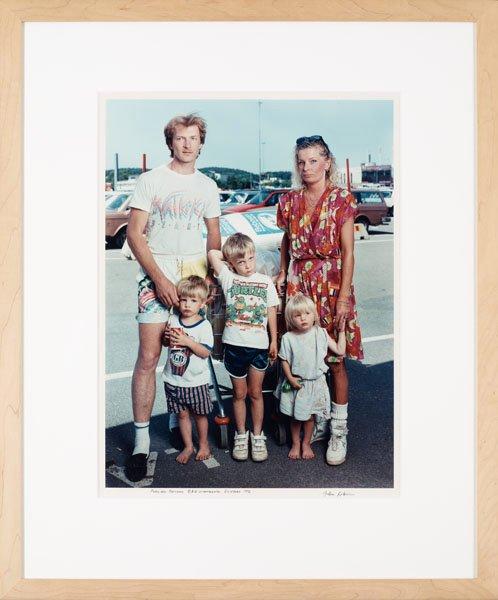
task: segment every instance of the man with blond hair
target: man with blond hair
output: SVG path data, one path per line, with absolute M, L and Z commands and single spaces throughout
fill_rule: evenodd
M 149 423 L 156 392 L 156 368 L 161 354 L 163 333 L 172 307 L 178 306 L 176 283 L 181 279 L 190 275 L 207 276 L 207 252 L 212 249 L 219 249 L 221 245 L 219 225 L 219 191 L 215 182 L 196 169 L 196 162 L 206 138 L 206 122 L 196 114 L 172 118 L 163 130 L 172 161 L 143 174 L 139 178 L 130 204 L 131 210 L 127 231 L 128 243 L 140 266 L 138 277 L 138 301 L 139 349 L 132 380 L 132 397 L 135 431 L 135 444 L 133 453 L 126 465 L 126 475 L 132 482 L 145 478 L 150 447 Z M 207 241 L 205 246 L 202 236 L 203 222 L 207 229 Z

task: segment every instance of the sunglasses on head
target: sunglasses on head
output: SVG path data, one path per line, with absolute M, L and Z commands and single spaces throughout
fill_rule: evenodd
M 324 140 L 323 140 L 322 136 L 318 135 L 312 135 L 314 136 L 310 136 L 300 137 L 296 139 L 296 145 L 301 145 L 309 143 L 317 142 L 321 142 L 325 144 Z

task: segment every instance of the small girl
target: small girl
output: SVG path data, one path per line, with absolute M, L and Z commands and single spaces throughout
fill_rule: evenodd
M 326 419 L 330 419 L 330 395 L 325 375 L 328 369 L 325 359 L 328 349 L 339 355 L 343 355 L 346 349 L 345 328 L 345 318 L 338 320 L 338 329 L 339 333 L 337 342 L 330 338 L 326 330 L 320 327 L 317 311 L 313 301 L 301 292 L 289 298 L 285 310 L 285 318 L 288 331 L 282 338 L 278 356 L 281 360 L 283 375 L 274 394 L 280 401 L 280 412 L 292 417 L 291 428 L 292 446 L 287 457 L 291 459 L 311 459 L 315 456 L 310 443 L 314 425 L 314 415 L 319 415 Z M 302 424 L 304 430 L 301 451 L 301 428 Z

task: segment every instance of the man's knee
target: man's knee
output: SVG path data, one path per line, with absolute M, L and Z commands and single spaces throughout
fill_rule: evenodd
M 137 369 L 141 371 L 146 371 L 146 372 L 155 370 L 159 361 L 160 355 L 160 351 L 158 352 L 141 348 L 139 350 L 136 366 Z

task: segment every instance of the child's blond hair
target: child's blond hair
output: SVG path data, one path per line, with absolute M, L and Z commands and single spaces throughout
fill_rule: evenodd
M 314 315 L 314 324 L 318 325 L 319 319 L 316 307 L 312 299 L 300 292 L 288 298 L 285 309 L 285 319 L 288 331 L 295 328 L 294 318 L 296 314 L 300 313 L 306 310 L 310 312 Z
M 224 257 L 228 262 L 232 262 L 236 260 L 244 257 L 247 251 L 251 251 L 255 252 L 255 245 L 253 240 L 248 236 L 242 233 L 235 233 L 228 237 L 222 247 L 222 252 Z
M 191 298 L 195 298 L 202 302 L 207 300 L 209 293 L 209 287 L 203 278 L 196 275 L 192 275 L 182 279 L 177 283 L 177 293 L 179 297 L 184 296 Z

